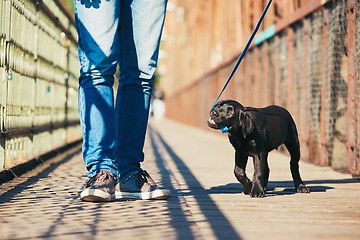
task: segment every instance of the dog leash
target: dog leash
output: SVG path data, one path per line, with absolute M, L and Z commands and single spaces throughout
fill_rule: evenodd
M 232 78 L 237 69 L 245 55 L 250 45 L 264 18 L 269 7 L 270 7 L 272 0 L 269 0 L 262 13 L 253 31 L 244 48 L 229 76 L 223 87 L 212 106 L 211 109 L 214 107 L 224 91 Z

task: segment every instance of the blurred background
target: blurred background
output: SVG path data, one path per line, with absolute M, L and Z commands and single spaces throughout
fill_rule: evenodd
M 323 166 L 330 166 L 339 171 L 351 173 L 355 176 L 360 174 L 360 38 L 360 0 L 274 0 L 252 45 L 221 99 L 234 99 L 246 106 L 262 107 L 276 103 L 290 110 L 297 124 L 301 142 L 302 159 Z M 77 107 L 77 93 L 79 65 L 77 58 L 77 36 L 74 24 L 73 0 L 0 0 L 0 66 L 2 70 L 0 109 L 1 126 L 0 171 L 5 170 L 81 140 Z M 165 104 L 162 108 L 166 118 L 211 131 L 206 124 L 210 109 L 220 91 L 258 20 L 266 4 L 267 0 L 169 0 L 156 78 L 157 94 Z
M 360 31 L 360 0 L 274 0 L 255 39 L 254 43 L 242 62 L 233 79 L 223 94 L 222 99 L 235 99 L 246 106 L 263 107 L 274 103 L 288 108 L 295 119 L 300 136 L 303 160 L 326 166 L 330 165 L 335 169 L 359 174 L 360 168 L 359 148 L 360 144 L 360 86 L 359 73 Z M 232 69 L 266 4 L 267 0 L 199 0 L 195 1 L 185 0 L 169 0 L 159 71 L 161 76 L 161 83 L 166 95 L 166 117 L 208 130 L 206 122 L 211 107 Z

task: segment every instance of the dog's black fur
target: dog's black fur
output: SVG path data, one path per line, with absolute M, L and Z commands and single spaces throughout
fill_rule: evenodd
M 219 129 L 225 126 L 228 128 L 229 138 L 230 142 L 235 149 L 235 166 L 234 173 L 239 182 L 241 182 L 245 189 L 244 193 L 248 194 L 252 197 L 264 197 L 269 176 L 268 153 L 273 150 L 278 148 L 281 144 L 285 145 L 291 155 L 290 166 L 292 176 L 296 191 L 302 193 L 308 193 L 309 189 L 305 185 L 302 180 L 299 172 L 300 146 L 295 122 L 287 110 L 279 106 L 274 105 L 263 108 L 244 107 L 236 101 L 232 100 L 224 100 L 216 104 L 210 111 L 210 118 L 208 121 L 208 126 L 214 129 Z M 252 182 L 246 175 L 245 171 L 249 155 L 254 159 L 254 174 Z

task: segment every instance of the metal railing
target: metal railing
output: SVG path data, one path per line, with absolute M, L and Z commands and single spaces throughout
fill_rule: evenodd
M 77 36 L 73 16 L 60 1 L 54 0 L 0 0 L 0 67 L 2 73 L 0 83 L 0 124 L 1 136 L 0 159 L 0 171 L 29 160 L 70 143 L 79 140 L 81 136 L 77 106 L 77 93 L 79 65 L 77 57 Z

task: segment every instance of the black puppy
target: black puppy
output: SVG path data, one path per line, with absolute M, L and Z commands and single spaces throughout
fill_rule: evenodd
M 210 111 L 210 118 L 208 121 L 208 126 L 214 129 L 220 129 L 224 132 L 228 132 L 230 142 L 235 149 L 235 166 L 234 173 L 239 182 L 241 182 L 245 189 L 245 194 L 250 194 L 251 197 L 264 197 L 269 176 L 268 153 L 273 150 L 278 148 L 281 144 L 285 145 L 291 155 L 290 168 L 296 191 L 300 193 L 306 193 L 310 192 L 301 179 L 299 171 L 300 148 L 296 126 L 293 119 L 288 111 L 282 107 L 273 105 L 263 108 L 244 107 L 239 103 L 233 100 L 224 100 L 216 104 Z M 247 177 L 245 172 L 247 161 L 250 155 L 254 161 L 254 171 L 253 182 Z

